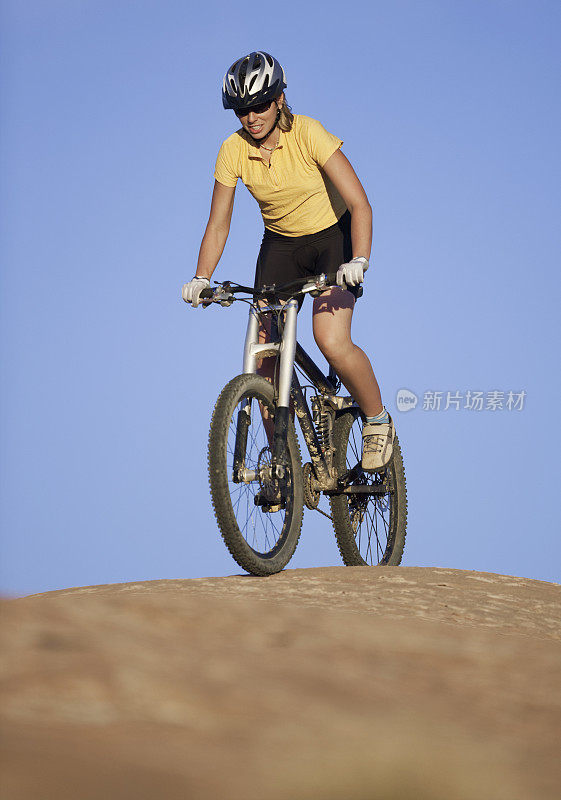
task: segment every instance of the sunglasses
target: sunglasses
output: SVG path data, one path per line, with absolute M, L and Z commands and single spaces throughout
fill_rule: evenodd
M 267 111 L 270 107 L 274 100 L 270 100 L 263 103 L 246 108 L 236 109 L 235 113 L 238 118 L 240 117 L 247 116 L 250 112 L 254 112 L 256 114 L 261 114 Z

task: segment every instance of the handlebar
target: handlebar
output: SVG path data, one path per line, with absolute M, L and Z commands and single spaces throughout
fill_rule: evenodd
M 337 285 L 337 272 L 301 278 L 281 285 L 272 284 L 264 286 L 258 289 L 226 281 L 218 285 L 215 289 L 207 288 L 201 292 L 200 297 L 206 307 L 214 302 L 227 306 L 231 305 L 235 299 L 235 294 L 249 294 L 256 298 L 260 298 L 269 300 L 280 299 L 286 300 L 309 293 L 315 296 L 330 288 Z M 360 285 L 359 290 L 359 296 L 363 293 Z

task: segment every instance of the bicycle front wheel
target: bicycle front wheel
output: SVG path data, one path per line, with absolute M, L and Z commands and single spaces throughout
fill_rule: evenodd
M 330 498 L 332 518 L 338 545 L 344 564 L 348 566 L 400 565 L 405 543 L 407 514 L 407 502 L 405 476 L 401 451 L 398 439 L 394 438 L 392 459 L 383 472 L 371 474 L 365 473 L 359 468 L 362 450 L 362 420 L 359 410 L 353 409 L 339 416 L 335 423 L 333 434 L 337 475 L 352 474 L 349 488 L 358 487 L 359 493 L 335 495 Z M 368 487 L 376 488 L 377 493 L 368 493 Z M 365 491 L 359 492 L 363 486 Z
M 272 385 L 262 377 L 255 375 L 240 375 L 228 383 L 217 400 L 211 422 L 208 453 L 209 477 L 212 500 L 216 518 L 226 546 L 237 563 L 250 574 L 262 576 L 279 572 L 286 566 L 295 551 L 300 534 L 303 515 L 303 487 L 300 449 L 292 421 L 290 421 L 284 460 L 285 473 L 282 480 L 275 478 L 271 470 L 271 435 L 276 407 Z

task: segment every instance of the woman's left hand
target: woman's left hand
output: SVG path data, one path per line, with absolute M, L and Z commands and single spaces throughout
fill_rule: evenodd
M 368 268 L 369 264 L 368 260 L 364 257 L 355 257 L 349 262 L 341 265 L 337 273 L 336 281 L 339 286 L 353 286 L 361 284 L 364 280 L 364 274 Z

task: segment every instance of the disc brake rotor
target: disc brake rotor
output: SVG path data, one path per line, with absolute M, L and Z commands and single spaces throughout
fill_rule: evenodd
M 265 447 L 261 451 L 258 458 L 257 469 L 257 473 L 260 489 L 254 499 L 255 504 L 261 506 L 262 511 L 267 513 L 279 511 L 283 506 L 281 491 L 280 485 L 278 479 L 273 479 L 272 475 L 271 458 L 271 452 L 269 447 Z

